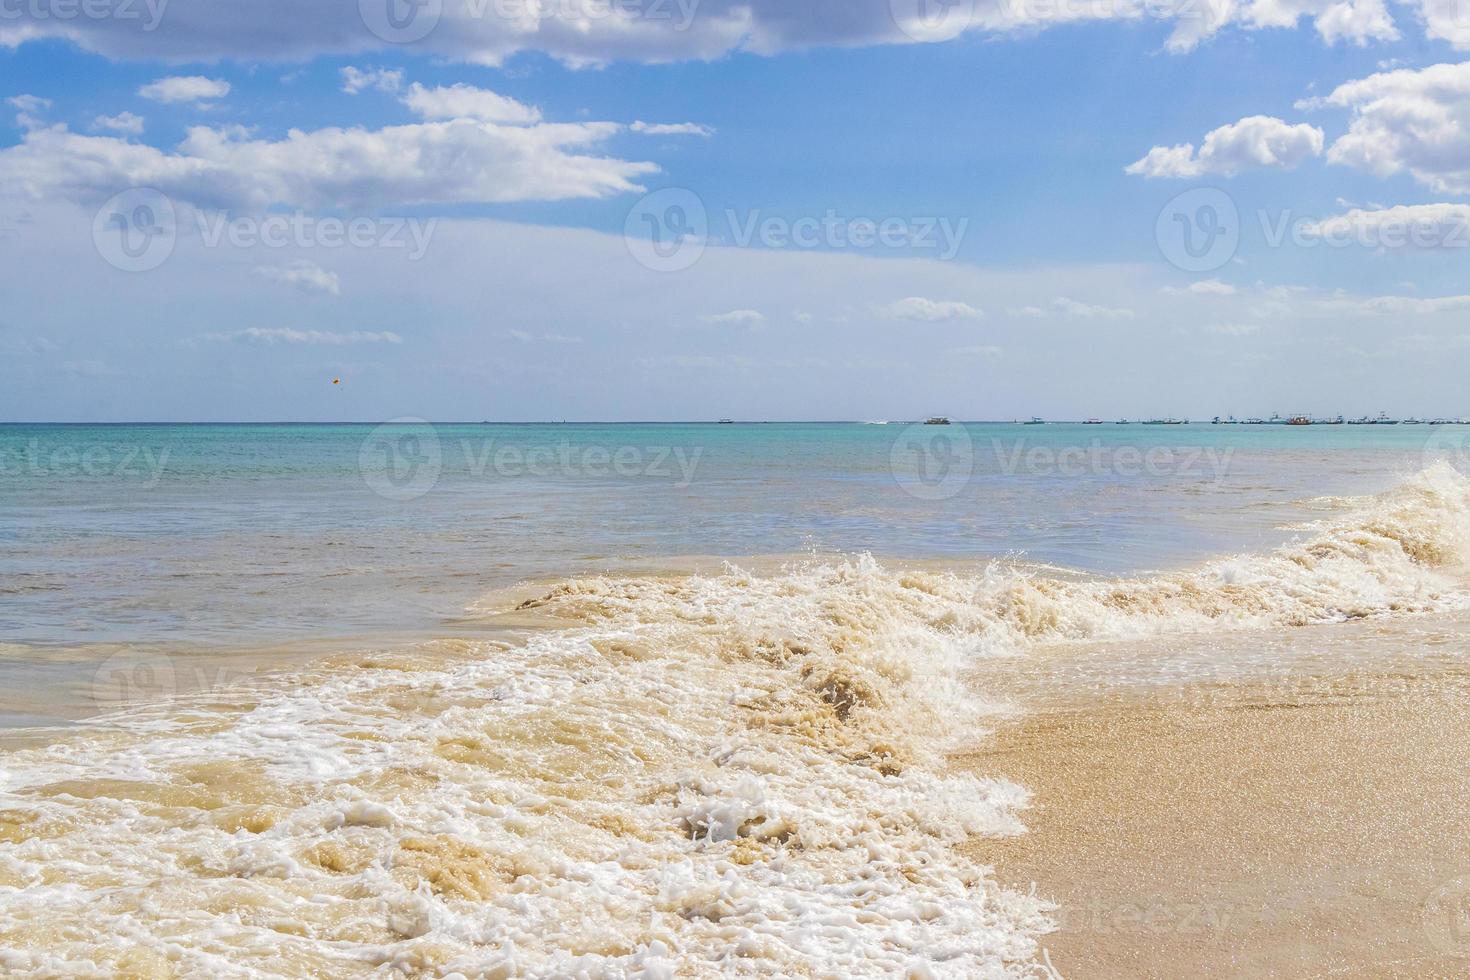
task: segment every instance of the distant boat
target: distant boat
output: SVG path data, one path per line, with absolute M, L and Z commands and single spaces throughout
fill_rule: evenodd
M 1094 418 L 1090 418 L 1083 423 L 1085 425 L 1100 425 L 1104 423 L 1099 419 Z
M 1242 424 L 1233 415 L 1225 419 L 1217 416 L 1212 420 L 1212 424 L 1219 425 L 1235 425 Z
M 1181 425 L 1186 424 L 1184 420 L 1181 420 L 1170 417 L 1171 418 L 1153 419 L 1147 420 L 1142 424 L 1149 425 Z
M 1290 426 L 1308 426 L 1314 424 L 1308 416 L 1294 416 L 1287 420 L 1286 424 Z
M 1120 425 L 1128 425 L 1132 423 L 1126 418 L 1117 421 L 1113 424 Z
M 1320 425 L 1341 425 L 1345 424 L 1345 418 L 1340 415 L 1335 418 L 1329 419 L 1321 419 L 1313 420 L 1313 424 Z
M 1422 420 L 1415 418 L 1404 419 L 1402 424 L 1409 425 L 1420 425 L 1425 424 Z
M 717 423 L 723 425 L 734 424 L 733 419 L 720 419 Z
M 1029 421 L 1023 424 L 1030 425 L 1042 425 L 1046 424 L 1045 420 L 1039 417 L 1032 417 Z
M 1375 423 L 1368 416 L 1364 416 L 1357 419 L 1351 420 L 1346 423 L 1349 425 L 1370 425 Z
M 1399 420 L 1389 418 L 1385 412 L 1380 412 L 1371 424 L 1380 425 L 1400 425 Z
M 924 423 L 926 425 L 950 425 L 951 421 L 946 417 L 937 416 L 928 418 Z

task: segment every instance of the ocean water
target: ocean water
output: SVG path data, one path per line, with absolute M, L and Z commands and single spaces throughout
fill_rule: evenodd
M 957 849 L 969 836 L 1024 833 L 1025 787 L 950 769 L 945 760 L 1025 704 L 1030 667 L 1044 652 L 1069 649 L 1077 688 L 1184 673 L 1243 676 L 1334 645 L 1322 633 L 1366 622 L 1458 621 L 1470 607 L 1470 499 L 1460 427 L 725 425 L 439 425 L 404 420 L 385 426 L 0 426 L 0 645 L 11 730 L 0 770 L 0 965 L 15 975 L 433 976 L 1046 975 L 1038 950 L 1054 912 L 1038 897 L 1005 888 Z M 1190 651 L 1164 663 L 1137 653 L 1164 643 Z

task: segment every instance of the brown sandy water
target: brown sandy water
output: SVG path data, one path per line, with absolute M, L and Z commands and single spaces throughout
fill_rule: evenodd
M 1137 665 L 1148 651 L 1107 647 L 1061 654 L 1020 682 L 1035 710 L 1001 726 L 984 748 L 956 760 L 965 768 L 1017 781 L 1035 793 L 1022 838 L 971 842 L 969 854 L 997 867 L 999 880 L 1058 902 L 1058 930 L 1041 941 L 1052 965 L 1065 977 L 1459 977 L 1470 974 L 1470 678 L 1463 654 L 1470 646 L 1463 619 L 1318 627 L 1293 638 L 1258 638 L 1287 667 L 1268 677 L 1207 684 L 1150 683 L 1119 665 L 1119 685 L 1096 685 L 1109 660 Z M 1066 675 L 1082 661 L 1089 661 L 1089 684 L 1077 687 Z M 1252 647 L 1251 638 L 1239 638 L 1236 650 L 1212 644 L 1225 658 Z M 1179 649 L 1154 648 L 1163 673 Z M 1281 653 L 1283 643 L 1298 650 L 1295 663 Z M 1337 662 L 1336 673 L 1322 669 L 1325 658 Z

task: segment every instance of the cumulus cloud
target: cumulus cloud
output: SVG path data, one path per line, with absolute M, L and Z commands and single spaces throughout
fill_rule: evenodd
M 1301 103 L 1305 108 L 1349 108 L 1352 115 L 1349 131 L 1334 142 L 1327 155 L 1329 162 L 1356 167 L 1382 177 L 1407 172 L 1422 184 L 1441 193 L 1470 194 L 1470 62 L 1455 64 L 1441 64 L 1418 70 L 1404 69 L 1376 74 L 1338 86 L 1329 96 Z
M 30 94 L 23 94 L 7 98 L 6 103 L 24 113 L 37 113 L 50 108 L 52 104 L 52 100 Z
M 199 76 L 172 76 L 159 79 L 139 88 L 138 95 L 149 100 L 167 103 L 189 103 L 202 104 L 225 97 L 231 90 L 230 82 Z
M 31 129 L 19 145 L 0 149 L 0 189 L 37 198 L 58 198 L 89 205 L 131 186 L 150 186 L 178 201 L 200 207 L 260 209 L 278 205 L 300 207 L 377 207 L 393 204 L 491 203 L 600 197 L 642 189 L 635 180 L 658 170 L 653 163 L 632 162 L 586 152 L 620 130 L 618 124 L 598 123 L 504 126 L 475 120 L 459 119 L 370 130 L 333 128 L 310 131 L 292 130 L 281 140 L 251 139 L 237 129 L 192 128 L 173 153 L 112 137 L 79 135 L 61 126 Z
M 1016 315 L 1038 318 L 1058 316 L 1087 319 L 1107 319 L 1112 320 L 1129 319 L 1135 316 L 1135 312 L 1131 309 L 1084 303 L 1065 297 L 1057 297 L 1047 306 L 1026 306 L 1010 311 Z
M 372 69 L 362 69 L 352 66 L 341 68 L 342 91 L 353 95 L 369 89 L 391 93 L 395 93 L 400 89 L 404 74 L 402 70 Z
M 1174 23 L 1166 48 L 1185 52 L 1226 27 L 1253 30 L 1290 28 L 1309 17 L 1323 41 L 1361 44 L 1398 37 L 1383 0 L 1209 0 L 1188 4 L 1162 4 L 1131 0 L 1115 3 L 1015 3 L 998 0 L 953 3 L 942 8 L 911 0 L 833 0 L 797 3 L 786 0 L 670 0 L 666 3 L 622 4 L 596 0 L 568 0 L 545 4 L 448 4 L 418 7 L 415 47 L 432 57 L 496 66 L 519 51 L 540 51 L 573 66 L 628 60 L 647 62 L 710 60 L 738 51 L 769 54 L 812 47 L 945 42 L 968 32 L 991 36 L 1026 35 L 1057 24 L 1148 18 Z M 144 17 L 59 20 L 20 10 L 18 19 L 0 20 L 0 46 L 58 37 L 110 56 L 206 62 L 223 58 L 302 58 L 390 47 L 391 42 L 370 32 L 355 4 L 304 3 L 299 0 L 198 0 L 169 8 L 166 29 L 147 29 Z M 1418 0 L 1422 4 L 1448 7 L 1454 0 Z
M 491 91 L 460 83 L 445 87 L 428 88 L 414 82 L 400 100 L 419 116 L 427 120 L 468 119 L 507 124 L 529 124 L 539 122 L 542 114 L 536 109 Z
M 370 332 L 355 331 L 341 332 L 284 328 L 249 328 L 229 333 L 207 335 L 207 339 L 224 342 L 238 342 L 269 345 L 285 344 L 298 345 L 340 345 L 385 343 L 402 344 L 402 337 L 390 331 Z
M 909 297 L 884 306 L 880 311 L 885 316 L 922 322 L 941 322 L 959 320 L 978 320 L 983 318 L 983 311 L 966 303 L 958 301 L 938 301 L 922 297 Z
M 715 132 L 712 128 L 691 122 L 668 124 L 653 124 L 638 120 L 631 124 L 630 129 L 634 132 L 649 135 L 691 135 L 709 138 Z
M 295 286 L 305 291 L 324 293 L 336 296 L 341 294 L 340 281 L 337 274 L 326 270 L 310 260 L 300 260 L 288 266 L 260 266 L 255 268 L 255 274 L 270 281 Z
M 1455 295 L 1439 297 L 1418 297 L 1389 295 L 1372 297 L 1334 297 L 1317 301 L 1318 308 L 1331 312 L 1358 315 L 1399 314 L 1416 315 L 1431 315 L 1470 308 L 1470 295 Z
M 1245 170 L 1269 167 L 1293 169 L 1306 159 L 1322 154 L 1324 138 L 1322 130 L 1308 124 L 1291 125 L 1275 117 L 1257 115 L 1244 118 L 1235 123 L 1220 127 L 1208 133 L 1198 151 L 1189 143 L 1169 147 L 1155 146 L 1144 157 L 1125 168 L 1125 173 L 1152 178 L 1192 178 L 1210 174 L 1231 176 Z
M 1217 279 L 1206 279 L 1194 282 L 1185 287 L 1163 287 L 1162 292 L 1169 295 L 1215 295 L 1226 296 L 1235 294 L 1237 291 L 1236 287 Z
M 93 128 L 135 135 L 143 133 L 144 127 L 144 119 L 130 112 L 125 111 L 115 116 L 98 115 L 93 122 Z
M 759 311 L 751 309 L 738 309 L 724 313 L 712 315 L 705 315 L 700 317 L 702 322 L 716 325 L 726 325 L 747 328 L 761 325 L 766 322 L 766 316 Z
M 6 103 L 18 110 L 17 115 L 17 124 L 23 129 L 29 130 L 39 128 L 43 125 L 42 121 L 38 118 L 39 114 L 50 108 L 52 104 L 51 100 L 30 94 L 23 94 L 6 98 Z
M 1415 9 L 1428 37 L 1447 41 L 1457 50 L 1470 50 L 1470 19 L 1461 0 L 1407 0 L 1407 6 Z M 1379 67 L 1392 67 L 1392 65 L 1382 65 Z
M 1355 208 L 1345 213 L 1303 225 L 1302 232 L 1307 237 L 1379 248 L 1470 248 L 1470 204 L 1437 203 L 1421 205 L 1402 205 L 1386 208 L 1363 209 Z

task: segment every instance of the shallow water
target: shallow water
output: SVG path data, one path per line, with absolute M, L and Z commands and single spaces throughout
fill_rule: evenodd
M 7 473 L 4 642 L 15 713 L 44 714 L 47 685 L 89 698 L 95 717 L 68 727 L 12 732 L 0 784 L 0 962 L 12 973 L 285 975 L 430 974 L 645 977 L 724 974 L 1031 975 L 1052 911 L 1038 898 L 1002 886 L 963 849 L 970 839 L 1023 833 L 1027 790 L 948 763 L 1005 717 L 1063 695 L 1084 698 L 1188 679 L 1227 684 L 1273 671 L 1332 674 L 1360 650 L 1345 630 L 1388 629 L 1435 657 L 1434 631 L 1455 630 L 1470 609 L 1470 481 L 1405 435 L 1180 428 L 1153 436 L 1154 471 L 1135 471 L 1114 452 L 1146 431 L 992 427 L 932 429 L 879 426 L 597 428 L 567 436 L 571 471 L 497 478 L 446 464 L 459 432 L 407 426 L 376 434 L 351 428 L 184 432 L 154 484 L 121 491 L 127 473 Z M 705 449 L 692 480 L 586 466 L 653 442 Z M 564 429 L 512 429 L 503 473 Z M 982 440 L 993 438 L 1042 450 L 1010 473 Z M 810 555 L 721 568 L 707 556 L 805 551 Z M 1193 473 L 1181 453 L 1211 449 L 1229 463 L 1216 475 Z M 107 429 L 55 436 L 6 431 L 12 450 L 29 439 L 104 440 Z M 1060 470 L 1062 449 L 1109 461 Z M 431 460 L 440 446 L 434 481 L 403 459 Z

